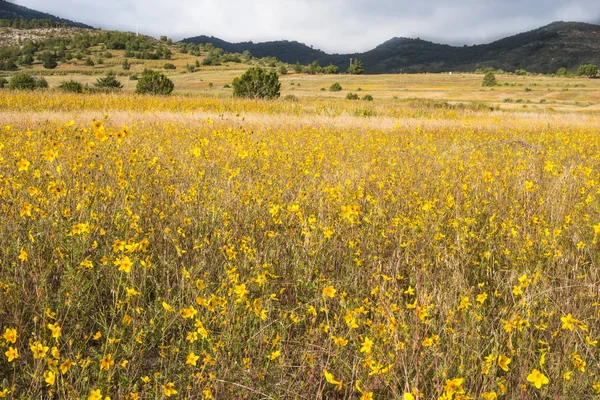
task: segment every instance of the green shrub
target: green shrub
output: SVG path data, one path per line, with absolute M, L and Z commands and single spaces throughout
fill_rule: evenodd
M 489 71 L 484 75 L 482 86 L 487 87 L 492 87 L 497 86 L 497 81 L 495 75 L 493 71 Z
M 279 75 L 286 75 L 288 72 L 288 70 L 286 66 L 282 64 L 278 67 L 278 71 Z
M 137 74 L 132 74 L 131 76 L 130 74 L 129 80 L 133 81 L 137 81 L 139 79 Z
M 73 80 L 67 80 L 69 81 L 64 81 L 59 84 L 57 88 L 61 91 L 68 93 L 83 93 L 84 87 L 81 83 Z
M 337 82 L 335 82 L 330 86 L 329 91 L 334 92 L 338 92 L 342 90 L 343 90 L 341 85 Z
M 8 86 L 9 89 L 16 90 L 32 90 L 36 89 L 36 79 L 32 76 L 26 73 L 18 73 L 13 75 Z
M 298 97 L 292 94 L 288 94 L 282 98 L 282 100 L 290 102 L 297 102 L 299 101 Z
M 346 99 L 349 100 L 358 100 L 359 98 L 360 97 L 356 94 L 351 92 L 347 94 Z
M 175 70 L 176 68 L 176 66 L 174 64 L 170 63 L 166 63 L 163 68 L 166 70 Z
M 47 81 L 44 77 L 41 77 L 36 80 L 36 88 L 43 89 L 45 89 L 49 87 L 49 85 Z
M 582 76 L 586 76 L 590 78 L 595 77 L 598 75 L 598 68 L 596 65 L 592 64 L 582 64 L 584 65 L 580 65 L 577 71 L 577 75 Z
M 251 67 L 240 77 L 235 78 L 233 82 L 233 95 L 236 97 L 243 97 L 255 99 L 261 99 L 265 98 L 270 99 L 279 98 L 281 85 L 276 73 L 271 71 L 267 71 L 259 67 Z
M 0 89 L 4 88 L 8 83 L 8 80 L 2 77 L 1 79 L 0 77 Z
M 85 60 L 85 65 L 88 66 L 93 67 L 95 64 L 93 60 L 89 57 Z
M 174 86 L 173 82 L 162 73 L 150 70 L 146 70 L 138 82 L 136 89 L 136 93 L 141 94 L 168 95 L 174 90 Z
M 556 74 L 558 76 L 567 76 L 568 74 L 568 70 L 564 67 L 560 67 L 562 68 L 559 68 Z
M 361 99 L 364 101 L 373 101 L 374 99 L 372 95 L 366 94 L 368 95 L 366 95 Z
M 106 76 L 102 78 L 98 78 L 95 84 L 94 84 L 97 88 L 110 89 L 120 89 L 124 86 L 121 83 L 121 82 L 116 79 L 116 74 L 113 72 L 109 72 Z
M 125 59 L 123 62 L 122 67 L 123 70 L 130 70 L 131 66 L 131 65 L 128 60 L 129 59 Z
M 58 60 L 59 58 L 57 54 L 49 52 L 45 52 L 41 54 L 40 53 L 39 59 L 42 63 L 44 68 L 49 69 L 53 69 L 57 67 L 58 65 Z

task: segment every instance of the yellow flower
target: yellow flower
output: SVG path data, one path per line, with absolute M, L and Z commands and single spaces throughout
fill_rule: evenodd
M 45 383 L 46 381 L 47 386 L 52 386 L 55 384 L 56 374 L 53 372 L 49 370 L 46 370 L 43 375 L 44 377 Z
M 498 364 L 502 370 L 507 371 L 509 370 L 508 365 L 511 361 L 511 359 L 503 355 L 500 355 L 498 358 Z
M 570 312 L 566 317 L 561 317 L 562 325 L 562 329 L 564 330 L 568 330 L 573 331 L 575 327 L 574 323 L 578 322 L 572 315 Z
M 348 340 L 345 339 L 340 337 L 332 336 L 332 338 L 335 344 L 340 346 L 344 347 L 348 344 Z
M 43 345 L 39 342 L 34 342 L 34 343 L 30 345 L 31 350 L 33 354 L 34 359 L 38 359 L 43 358 L 48 351 L 49 347 Z
M 21 249 L 18 257 L 22 262 L 26 262 L 28 259 L 28 253 L 23 249 Z
M 374 399 L 373 394 L 373 392 L 364 392 L 360 398 L 360 400 L 372 400 Z
M 16 343 L 17 337 L 17 331 L 16 329 L 12 329 L 6 328 L 4 334 L 3 333 L 3 337 L 8 343 L 12 343 L 12 344 Z
M 194 352 L 190 352 L 186 358 L 186 365 L 196 366 L 197 365 L 197 361 L 200 357 L 194 354 Z
M 61 334 L 61 329 L 57 322 L 54 324 L 48 324 L 47 327 L 52 333 L 52 337 L 57 340 L 60 338 Z
M 413 394 L 409 393 L 404 393 L 403 396 L 403 400 L 415 400 L 415 396 L 414 398 Z
M 171 382 L 170 382 L 163 386 L 162 385 L 163 393 L 164 395 L 168 397 L 169 397 L 178 393 L 176 389 L 175 391 L 175 385 Z
M 279 357 L 280 357 L 281 353 L 278 349 L 277 351 L 273 351 L 270 355 L 267 356 L 267 358 L 273 361 Z
M 18 350 L 12 347 L 9 347 L 5 354 L 7 358 L 9 363 L 18 358 L 19 358 Z
M 174 310 L 170 305 L 163 301 L 162 304 L 163 307 L 166 311 L 173 312 Z
M 194 318 L 194 317 L 197 313 L 197 312 L 193 306 L 188 307 L 190 308 L 185 308 L 180 311 L 180 315 L 185 319 L 189 319 Z
M 361 348 L 360 351 L 362 353 L 370 354 L 372 350 L 372 347 L 373 343 L 369 338 L 365 336 L 365 338 Z
M 115 364 L 115 360 L 113 359 L 111 354 L 108 354 L 100 360 L 100 369 L 103 370 L 107 371 Z
M 465 378 L 455 378 L 457 379 L 447 380 L 446 381 L 444 388 L 446 394 L 451 396 L 454 394 L 460 394 L 464 393 L 462 386 L 464 379 Z
M 27 160 L 22 158 L 18 163 L 17 165 L 18 167 L 18 171 L 28 171 L 29 167 L 31 163 Z
M 495 400 L 497 399 L 497 395 L 496 392 L 486 392 L 482 393 L 483 400 Z
M 336 289 L 332 286 L 327 286 L 329 287 L 325 287 L 322 292 L 323 296 L 326 296 L 332 298 L 334 297 L 336 293 Z
M 324 368 L 323 372 L 326 379 L 330 384 L 335 385 L 337 386 L 337 390 L 342 390 L 342 382 L 335 379 L 334 375 L 330 373 L 326 370 Z
M 545 385 L 549 383 L 549 379 L 542 373 L 539 370 L 535 369 L 527 376 L 527 381 L 532 383 L 537 389 L 541 389 L 542 385 Z
M 122 257 L 124 258 L 119 259 L 114 262 L 114 265 L 119 267 L 118 270 L 126 273 L 130 273 L 133 263 L 128 256 Z
M 89 397 L 88 395 L 88 400 L 102 400 L 102 396 L 101 391 L 100 389 L 96 389 L 91 391 Z
M 69 360 L 67 360 L 61 364 L 59 369 L 63 375 L 67 373 L 72 366 L 73 364 L 73 362 Z

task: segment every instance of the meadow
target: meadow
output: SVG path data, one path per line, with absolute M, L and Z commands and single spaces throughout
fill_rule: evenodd
M 282 95 L 295 94 L 297 100 L 255 101 L 233 99 L 225 86 L 240 71 L 203 69 L 195 74 L 172 74 L 179 95 L 168 97 L 137 96 L 131 93 L 78 95 L 55 92 L 1 92 L 0 101 L 0 398 L 139 399 L 185 398 L 194 399 L 591 399 L 600 397 L 600 269 L 600 150 L 599 81 L 570 78 L 499 76 L 501 87 L 481 89 L 481 75 L 317 76 L 291 74 L 283 78 Z M 344 100 L 346 93 L 359 89 L 376 97 L 373 102 Z M 340 94 L 321 90 L 336 80 L 345 88 Z M 47 76 L 52 87 L 65 75 Z

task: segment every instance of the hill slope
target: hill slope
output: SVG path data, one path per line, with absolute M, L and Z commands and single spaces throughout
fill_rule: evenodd
M 30 9 L 4 0 L 0 0 L 0 19 L 5 19 L 12 20 L 17 19 L 34 20 L 49 20 L 75 27 L 92 29 L 93 27 L 85 24 L 57 17 L 53 15 L 46 13 Z
M 459 47 L 430 42 L 418 39 L 394 38 L 365 53 L 338 55 L 331 55 L 297 42 L 281 41 L 262 43 L 245 42 L 241 43 L 230 43 L 213 37 L 201 36 L 182 40 L 187 43 L 211 43 L 229 52 L 241 52 L 248 49 L 256 57 L 274 56 L 285 62 L 306 64 L 316 59 L 323 65 L 333 63 L 344 69 L 348 62 L 348 58 L 359 58 L 364 64 L 366 73 L 432 72 L 455 71 L 471 71 L 478 68 L 490 67 L 512 71 L 522 68 L 532 72 L 545 73 L 552 73 L 561 67 L 576 69 L 579 64 L 588 63 L 600 64 L 600 25 L 572 22 L 556 22 L 541 28 L 502 39 L 488 44 Z

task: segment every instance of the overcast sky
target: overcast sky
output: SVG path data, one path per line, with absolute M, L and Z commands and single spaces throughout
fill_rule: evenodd
M 167 35 L 175 40 L 205 34 L 231 41 L 297 40 L 328 52 L 348 53 L 368 50 L 393 37 L 419 37 L 441 43 L 460 45 L 465 44 L 486 43 L 502 37 L 536 28 L 558 20 L 600 23 L 600 0 L 431 0 L 427 1 L 405 0 L 150 0 L 11 0 L 21 5 L 101 28 L 135 31 L 138 23 L 140 32 L 154 36 Z

